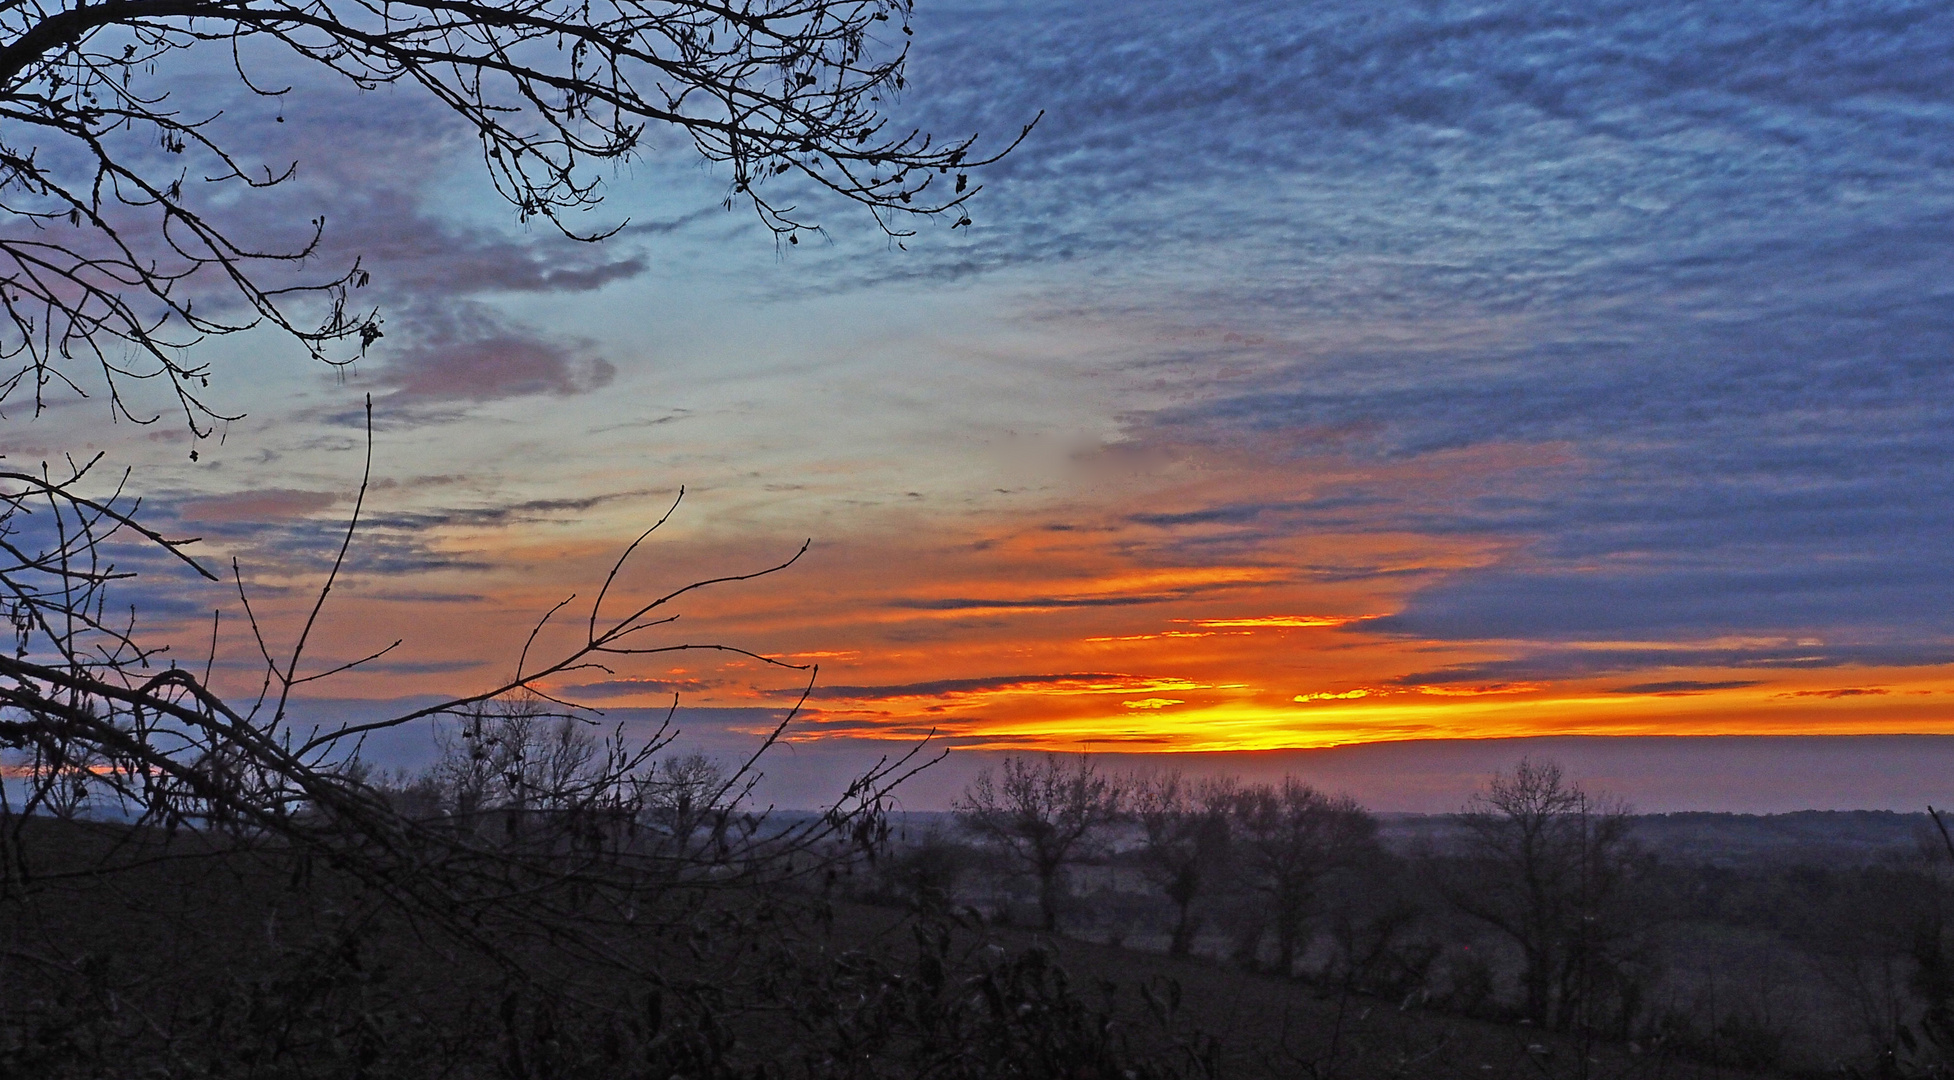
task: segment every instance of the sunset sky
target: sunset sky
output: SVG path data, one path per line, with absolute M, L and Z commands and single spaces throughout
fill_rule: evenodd
M 366 362 L 339 378 L 268 334 L 211 343 L 214 402 L 249 415 L 197 450 L 180 427 L 111 425 L 101 400 L 73 401 L 4 428 L 8 460 L 35 460 L 88 442 L 129 468 L 148 508 L 223 565 L 234 554 L 274 622 L 297 608 L 331 553 L 361 476 L 360 401 L 373 394 L 377 430 L 368 514 L 316 655 L 321 668 L 405 638 L 386 659 L 333 681 L 321 707 L 470 692 L 508 677 L 530 625 L 567 594 L 586 604 L 623 545 L 687 494 L 619 584 L 630 595 L 807 555 L 786 572 L 689 597 L 667 641 L 720 642 L 820 668 L 799 737 L 1009 748 L 1237 751 L 1404 739 L 1529 735 L 1954 734 L 1954 8 L 1937 2 L 1210 2 L 919 2 L 904 120 L 1000 143 L 1043 110 L 1032 137 L 981 179 L 968 230 L 929 223 L 899 248 L 860 211 L 822 206 L 828 236 L 780 248 L 673 137 L 615 177 L 593 225 L 629 224 L 601 247 L 520 226 L 488 188 L 469 132 L 414 93 L 304 86 L 280 103 L 240 98 L 221 49 L 179 72 L 179 98 L 210 106 L 268 163 L 299 162 L 299 178 L 250 212 L 327 220 L 326 268 L 363 256 L 387 331 Z M 800 692 L 802 673 L 694 655 L 555 679 L 551 691 L 612 711 L 683 701 L 694 724 L 756 730 Z M 228 608 L 218 666 L 234 690 L 256 685 L 233 596 L 149 562 L 133 596 L 146 620 L 198 657 L 212 608 Z

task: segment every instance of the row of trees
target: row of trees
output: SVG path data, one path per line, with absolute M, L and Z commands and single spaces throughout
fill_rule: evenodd
M 1327 794 L 1292 776 L 1277 783 L 1245 783 L 1233 777 L 1192 778 L 1173 771 L 1114 776 L 1087 755 L 1010 758 L 974 778 L 955 808 L 963 830 L 1010 857 L 1035 881 L 1043 926 L 1057 929 L 1069 865 L 1123 851 L 1174 910 L 1168 952 L 1186 956 L 1204 927 L 1205 914 L 1228 902 L 1251 909 L 1234 948 L 1239 958 L 1254 959 L 1272 936 L 1274 970 L 1292 974 L 1323 925 L 1326 889 L 1339 879 L 1406 875 L 1403 860 L 1382 848 L 1375 818 L 1348 796 Z M 1372 889 L 1358 917 L 1364 929 L 1343 926 L 1346 958 L 1351 973 L 1374 961 L 1418 916 L 1404 891 L 1442 898 L 1444 909 L 1499 941 L 1516 957 L 1520 1011 L 1532 1021 L 1564 1030 L 1589 1021 L 1602 1003 L 1633 1012 L 1634 981 L 1626 976 L 1641 947 L 1642 921 L 1632 916 L 1629 899 L 1642 858 L 1629 836 L 1625 809 L 1587 794 L 1551 762 L 1522 761 L 1511 773 L 1496 776 L 1459 817 L 1455 842 L 1421 859 L 1416 879 L 1384 900 Z

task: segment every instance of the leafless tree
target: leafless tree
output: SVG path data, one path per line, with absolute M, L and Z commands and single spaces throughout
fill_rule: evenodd
M 32 0 L 0 7 L 0 353 L 21 365 L 0 383 L 0 399 L 25 388 L 39 408 L 51 384 L 82 393 L 90 378 L 71 364 L 92 365 L 115 414 L 143 423 L 155 419 L 123 397 L 131 379 L 166 383 L 187 423 L 200 434 L 226 413 L 205 399 L 209 368 L 183 351 L 201 340 L 263 324 L 279 328 L 321 360 L 347 364 L 382 335 L 377 313 L 351 300 L 369 275 L 357 262 L 308 278 L 301 271 L 321 250 L 325 219 L 313 218 L 296 245 L 260 238 L 233 216 L 236 193 L 274 187 L 294 177 L 296 165 L 262 166 L 249 161 L 249 137 L 208 101 L 179 101 L 167 64 L 177 54 L 223 50 L 241 88 L 275 100 L 313 74 L 366 90 L 391 84 L 418 88 L 476 132 L 489 177 L 523 219 L 541 218 L 575 239 L 601 239 L 620 226 L 581 226 L 580 214 L 601 202 L 604 176 L 666 136 L 686 140 L 700 157 L 730 169 L 726 206 L 750 205 L 766 228 L 792 245 L 820 223 L 791 193 L 819 192 L 860 205 L 893 237 L 909 235 L 903 221 L 940 215 L 968 225 L 969 170 L 992 160 L 1016 140 L 980 152 L 973 138 L 941 140 L 891 125 L 883 109 L 904 87 L 910 0 L 468 0 L 456 4 L 431 0 Z
M 1148 875 L 1174 905 L 1177 918 L 1170 938 L 1169 955 L 1187 956 L 1201 925 L 1195 910 L 1195 903 L 1214 889 L 1227 869 L 1231 841 L 1230 810 L 1239 794 L 1239 782 L 1232 778 L 1189 779 L 1176 770 L 1134 776 L 1126 783 L 1131 813 L 1144 830 L 1144 854 Z
M 1619 804 L 1593 796 L 1567 780 L 1556 762 L 1523 759 L 1510 774 L 1497 774 L 1460 817 L 1466 839 L 1466 873 L 1446 885 L 1447 898 L 1464 913 L 1495 930 L 1517 948 L 1521 959 L 1520 978 L 1525 1016 L 1535 1022 L 1565 1029 L 1581 1024 L 1588 1027 L 1611 990 L 1619 992 L 1624 965 L 1635 958 L 1643 923 L 1626 906 L 1640 854 L 1630 835 L 1627 810 Z
M 1040 758 L 1007 756 L 995 771 L 986 767 L 972 781 L 954 807 L 964 829 L 1005 849 L 1029 870 L 1038 884 L 1041 919 L 1045 930 L 1057 930 L 1064 867 L 1078 856 L 1094 831 L 1118 819 L 1122 801 L 1120 787 L 1102 772 L 1089 754 L 1069 758 L 1050 753 Z
M 574 808 L 600 796 L 605 777 L 601 740 L 593 733 L 594 722 L 561 711 L 534 693 L 522 693 L 469 706 L 437 734 L 443 753 L 430 775 L 443 811 L 459 820 L 474 820 L 492 810 L 514 819 L 529 811 L 558 811 Z
M 234 149 L 249 140 L 208 105 L 175 100 L 166 62 L 181 53 L 221 50 L 243 89 L 275 100 L 292 91 L 295 70 L 340 78 L 359 90 L 393 83 L 418 88 L 475 130 L 490 177 L 523 218 L 541 217 L 572 238 L 598 240 L 615 229 L 582 230 L 573 215 L 601 202 L 603 173 L 639 155 L 661 133 L 684 138 L 701 157 L 730 167 L 728 203 L 743 202 L 787 242 L 820 224 L 777 194 L 785 174 L 865 208 L 886 232 L 905 236 L 904 219 L 955 214 L 976 191 L 967 171 L 996 158 L 968 138 L 939 142 L 925 133 L 890 127 L 882 109 L 904 87 L 909 0 L 765 0 L 728 6 L 691 0 L 487 0 L 477 3 L 153 0 L 110 3 L 57 0 L 0 7 L 0 353 L 21 365 L 0 383 L 0 397 L 64 386 L 84 394 L 90 379 L 72 363 L 93 364 L 115 415 L 150 423 L 123 395 L 129 379 L 167 384 L 187 424 L 200 436 L 227 414 L 205 400 L 209 371 L 186 349 L 204 339 L 268 323 L 298 340 L 319 359 L 342 364 L 381 336 L 377 316 L 349 301 L 368 273 L 356 264 L 311 280 L 292 276 L 320 252 L 321 218 L 296 247 L 266 246 L 240 234 L 234 195 L 287 182 L 293 170 L 255 168 Z M 95 476 L 100 457 L 40 471 L 0 470 L 0 586 L 17 645 L 0 663 L 0 746 L 26 756 L 25 810 L 63 809 L 92 794 L 127 799 L 158 822 L 233 820 L 243 828 L 289 828 L 298 809 L 356 797 L 338 785 L 361 731 L 287 732 L 292 691 L 336 672 L 300 673 L 300 660 L 339 563 L 288 654 L 278 661 L 259 632 L 265 689 L 250 707 L 222 701 L 192 667 L 168 662 L 108 596 L 146 546 L 217 582 L 183 541 L 148 529 L 121 479 Z M 557 673 L 656 651 L 627 642 L 663 623 L 653 612 L 688 589 L 612 623 L 593 605 L 585 645 L 552 665 L 522 666 L 510 682 L 385 724 L 504 702 Z
M 646 772 L 638 787 L 642 817 L 675 838 L 689 837 L 711 819 L 733 808 L 733 786 L 723 766 L 716 760 L 703 754 L 668 755 Z
M 657 792 L 685 785 L 695 799 L 687 813 L 722 812 L 751 779 L 772 737 L 715 781 L 695 764 L 660 762 L 674 735 L 669 724 L 639 739 L 592 737 L 585 711 L 537 691 L 540 681 L 574 670 L 713 645 L 649 640 L 692 586 L 610 610 L 619 560 L 566 650 L 541 660 L 527 650 L 505 682 L 473 694 L 372 722 L 317 729 L 297 725 L 290 693 L 335 670 L 305 668 L 307 626 L 282 654 L 257 625 L 266 688 L 255 703 L 235 706 L 210 690 L 201 675 L 172 667 L 150 672 L 93 659 L 78 644 L 71 662 L 44 663 L 30 653 L 0 659 L 0 745 L 16 769 L 0 795 L 0 925 L 56 920 L 63 891 L 174 861 L 223 858 L 277 881 L 330 873 L 341 908 L 312 910 L 308 918 L 342 918 L 350 935 L 389 912 L 432 952 L 461 950 L 529 989 L 523 1000 L 553 1001 L 540 982 L 600 971 L 659 996 L 670 1024 L 696 1034 L 657 1051 L 681 1064 L 720 1061 L 726 1048 L 712 1033 L 719 1017 L 762 1000 L 796 961 L 779 896 L 841 845 L 875 833 L 883 795 L 914 763 L 899 757 L 852 781 L 822 815 L 778 821 L 742 814 L 732 829 L 712 821 L 704 843 L 664 814 Z M 362 737 L 376 730 L 444 718 L 460 727 L 452 766 L 434 792 L 398 792 L 370 779 L 357 754 Z M 127 815 L 98 854 L 76 864 L 48 846 L 46 821 L 79 780 L 97 807 Z M 0 967 L 88 977 L 62 936 L 27 947 L 10 940 Z M 186 1028 L 133 1011 L 118 1037 L 143 1048 L 194 1037 Z M 700 973 L 701 934 L 740 944 Z M 430 804 L 472 811 L 464 815 L 425 812 Z M 673 937 L 693 943 L 690 951 L 660 946 Z
M 364 90 L 395 83 L 428 95 L 478 134 L 486 171 L 522 219 L 543 219 L 573 239 L 600 241 L 618 226 L 581 226 L 579 214 L 600 204 L 603 177 L 667 135 L 729 170 L 727 207 L 744 204 L 786 245 L 822 225 L 791 193 L 813 190 L 855 204 L 898 239 L 918 215 L 965 225 L 971 172 L 1004 149 L 892 127 L 881 110 L 904 87 L 909 0 L 762 0 L 729 5 L 695 0 L 494 0 L 454 3 L 304 0 L 59 0 L 0 5 L 0 354 L 0 398 L 105 391 L 111 415 L 145 424 L 159 417 L 126 396 L 134 382 L 160 384 L 197 437 L 229 415 L 206 397 L 209 371 L 193 347 L 211 337 L 269 326 L 333 365 L 357 358 L 382 335 L 377 312 L 352 300 L 369 275 L 357 262 L 313 274 L 326 224 L 314 218 L 293 245 L 262 238 L 238 206 L 295 174 L 247 161 L 250 139 L 209 104 L 173 99 L 172 57 L 220 51 L 244 90 L 276 101 L 312 73 Z M 305 867 L 319 860 L 426 928 L 513 965 L 501 941 L 544 932 L 571 963 L 624 965 L 617 936 L 688 919 L 661 907 L 688 890 L 736 890 L 807 865 L 793 855 L 872 832 L 882 794 L 915 764 L 899 757 L 855 780 L 815 819 L 742 828 L 735 844 L 692 853 L 645 840 L 646 807 L 670 787 L 670 724 L 639 740 L 591 735 L 588 711 L 544 692 L 553 679 L 701 648 L 775 663 L 729 646 L 668 636 L 675 606 L 698 590 L 766 577 L 799 557 L 625 603 L 618 576 L 665 519 L 627 546 L 561 648 L 545 632 L 576 598 L 545 612 L 507 676 L 448 700 L 374 721 L 310 728 L 294 717 L 294 695 L 394 649 L 395 641 L 350 664 L 317 665 L 307 647 L 359 534 L 366 482 L 314 603 L 284 646 L 253 609 L 242 568 L 207 566 L 190 545 L 148 527 L 123 475 L 101 476 L 100 457 L 0 472 L 0 596 L 16 639 L 0 660 L 0 899 L 32 902 L 53 879 L 36 871 L 22 837 L 35 823 L 91 805 L 127 814 L 130 838 L 166 845 L 185 832 Z M 165 655 L 112 592 L 160 558 L 208 581 L 235 585 L 262 677 L 257 695 L 231 700 L 212 689 L 220 622 L 200 663 Z M 360 764 L 362 739 L 379 730 L 444 719 L 462 725 L 470 766 L 447 779 L 470 800 L 548 810 L 555 826 L 513 844 L 413 810 Z M 769 737 L 683 806 L 725 809 L 751 780 Z M 683 988 L 669 973 L 648 973 L 661 987 Z
M 348 299 L 368 276 L 357 264 L 312 280 L 292 276 L 320 252 L 321 218 L 296 247 L 265 246 L 239 234 L 235 196 L 288 181 L 292 168 L 261 170 L 238 157 L 239 133 L 208 105 L 175 101 L 166 62 L 181 53 L 222 51 L 241 88 L 274 100 L 290 92 L 295 70 L 340 78 L 359 90 L 395 83 L 420 89 L 475 130 L 489 175 L 523 218 L 541 217 L 572 238 L 598 240 L 615 230 L 581 231 L 572 214 L 600 203 L 602 173 L 638 156 L 662 132 L 731 169 L 728 203 L 743 202 L 787 242 L 819 223 L 775 194 L 785 174 L 865 208 L 884 230 L 900 237 L 905 219 L 955 214 L 976 191 L 967 171 L 996 158 L 969 138 L 940 142 L 921 132 L 890 127 L 882 109 L 904 87 L 909 0 L 763 0 L 726 5 L 695 0 L 488 0 L 467 3 L 157 0 L 0 4 L 0 353 L 21 365 L 0 383 L 0 401 L 24 388 L 40 407 L 50 386 L 86 393 L 89 378 L 72 363 L 94 364 L 114 415 L 150 423 L 123 395 L 130 379 L 166 383 L 189 427 L 201 437 L 225 413 L 205 400 L 209 372 L 188 348 L 206 338 L 269 323 L 327 362 L 345 363 L 380 336 L 378 317 Z M 298 670 L 338 563 L 287 656 L 278 661 L 259 632 L 265 689 L 249 707 L 219 699 L 202 675 L 137 636 L 135 614 L 110 602 L 110 587 L 135 575 L 126 566 L 159 553 L 213 582 L 221 575 L 188 553 L 194 539 L 170 539 L 144 525 L 122 477 L 98 477 L 100 457 L 31 471 L 0 469 L 0 594 L 16 636 L 12 657 L 0 656 L 0 747 L 26 756 L 25 810 L 63 809 L 92 794 L 130 799 L 158 821 L 236 819 L 248 828 L 286 827 L 295 809 L 349 796 L 322 786 L 343 773 L 361 732 L 288 733 L 291 692 L 336 672 Z M 557 664 L 522 666 L 511 681 L 386 724 L 503 701 L 558 673 L 656 651 L 627 642 L 663 623 L 653 612 L 688 589 L 611 624 L 592 606 L 586 643 Z M 343 563 L 358 521 L 357 509 L 339 553 Z
M 1306 931 L 1322 878 L 1333 870 L 1350 865 L 1375 851 L 1375 821 L 1351 797 L 1327 795 L 1293 777 L 1285 777 L 1280 785 L 1253 785 L 1237 793 L 1229 810 L 1237 858 L 1249 887 L 1263 895 L 1276 935 L 1278 973 L 1291 974 L 1307 942 Z

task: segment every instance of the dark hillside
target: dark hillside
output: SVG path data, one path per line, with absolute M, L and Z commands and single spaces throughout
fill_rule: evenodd
M 1175 959 L 1108 946 L 1062 939 L 1039 939 L 1078 980 L 1104 980 L 1120 987 L 1135 1023 L 1142 1013 L 1136 1006 L 1137 986 L 1178 983 L 1188 1023 L 1218 1040 L 1227 1077 L 1445 1078 L 1694 1078 L 1778 1075 L 1704 1065 L 1647 1047 L 1595 1042 L 1521 1025 L 1476 1020 L 1360 994 L 1343 994 L 1320 985 L 1245 972 L 1221 962 L 1200 958 Z M 1023 932 L 1001 931 L 996 938 L 1007 947 L 1023 948 L 1034 940 Z
M 1629 825 L 1638 842 L 1667 861 L 1727 866 L 1777 864 L 1861 865 L 1918 855 L 1924 842 L 1933 851 L 1942 843 L 1926 813 L 1862 811 L 1808 811 L 1763 815 L 1705 812 L 1630 815 Z M 1424 844 L 1441 851 L 1460 838 L 1455 815 L 1378 814 L 1380 839 L 1398 851 L 1411 851 Z
M 1713 1073 L 1667 1054 L 1469 1019 L 1239 970 L 1217 961 L 1171 958 L 965 921 L 919 920 L 899 909 L 828 900 L 802 889 L 736 890 L 696 899 L 687 919 L 612 933 L 613 963 L 571 953 L 541 924 L 534 934 L 481 942 L 388 904 L 369 885 L 280 851 L 99 823 L 27 822 L 9 859 L 33 872 L 11 880 L 0 910 L 0 1077 L 554 1077 L 1011 1077 L 1108 1075 L 1072 1067 L 1092 1063 L 1132 1076 L 1698 1077 Z
M 1890 811 L 1803 811 L 1783 814 L 1753 815 L 1696 812 L 1637 816 L 1632 820 L 1636 836 L 1652 850 L 1670 860 L 1723 866 L 1804 863 L 1823 865 L 1862 865 L 1908 858 L 1939 849 L 1941 841 L 1926 813 L 1897 813 Z

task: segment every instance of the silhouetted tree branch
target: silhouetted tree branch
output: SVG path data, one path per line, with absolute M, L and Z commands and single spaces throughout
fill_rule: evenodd
M 156 67 L 176 54 L 201 47 L 228 49 L 240 86 L 272 99 L 293 91 L 292 67 L 339 76 L 356 89 L 409 84 L 438 101 L 477 133 L 487 174 L 522 219 L 541 218 L 575 239 L 600 239 L 620 227 L 581 227 L 577 215 L 602 201 L 604 172 L 638 156 L 664 132 L 686 139 L 702 158 L 731 168 L 726 205 L 748 204 L 767 228 L 791 244 L 821 223 L 772 182 L 793 173 L 810 189 L 861 205 L 890 236 L 909 236 L 904 220 L 946 215 L 968 225 L 969 170 L 993 161 L 1025 134 L 981 151 L 974 136 L 939 142 L 926 132 L 892 127 L 883 109 L 904 87 L 910 0 L 459 0 L 54 0 L 0 5 L 0 356 L 21 364 L 0 382 L 0 400 L 26 385 L 39 409 L 50 384 L 85 393 L 75 359 L 97 368 L 115 414 L 145 423 L 121 393 L 128 379 L 167 382 L 186 421 L 201 434 L 225 414 L 205 399 L 209 368 L 181 352 L 202 339 L 268 323 L 329 363 L 349 363 L 382 335 L 377 313 L 350 300 L 369 275 L 358 263 L 305 281 L 269 274 L 275 267 L 295 270 L 319 253 L 326 222 L 314 217 L 302 242 L 282 245 L 250 240 L 228 216 L 218 191 L 275 187 L 295 175 L 248 164 L 244 138 L 206 104 L 178 103 Z
M 741 974 L 693 968 L 663 944 L 741 925 L 741 904 L 766 909 L 777 886 L 883 834 L 883 795 L 922 764 L 914 752 L 883 761 L 838 792 L 826 812 L 783 820 L 741 809 L 762 761 L 799 709 L 798 703 L 742 764 L 714 773 L 670 758 L 671 722 L 641 738 L 596 733 L 593 711 L 553 695 L 560 677 L 696 650 L 731 654 L 813 677 L 813 671 L 720 643 L 671 636 L 675 605 L 699 590 L 767 577 L 800 557 L 629 601 L 615 594 L 620 572 L 664 519 L 627 547 L 564 643 L 544 630 L 575 596 L 546 612 L 502 682 L 378 721 L 303 728 L 292 714 L 296 692 L 389 653 L 398 641 L 350 663 L 317 664 L 307 646 L 360 534 L 366 479 L 330 568 L 288 646 L 254 608 L 242 567 L 231 566 L 261 675 L 257 696 L 225 697 L 213 684 L 222 624 L 215 615 L 202 664 L 179 663 L 137 634 L 136 610 L 111 602 L 111 590 L 157 553 L 218 581 L 187 545 L 141 523 L 141 502 L 93 474 L 99 458 L 0 474 L 0 593 L 16 645 L 0 662 L 0 899 L 33 904 L 51 882 L 210 853 L 262 854 L 302 883 L 316 863 L 413 927 L 533 983 L 537 968 L 513 943 L 548 939 L 551 962 L 627 972 L 688 1010 L 699 1061 L 724 1057 L 711 1017 Z M 642 155 L 662 132 L 730 170 L 726 207 L 743 204 L 784 244 L 822 224 L 785 191 L 815 191 L 860 206 L 893 238 L 916 217 L 948 216 L 963 227 L 971 171 L 1015 145 L 1023 131 L 988 148 L 892 126 L 883 109 L 904 88 L 909 0 L 484 0 L 108 0 L 0 3 L 0 361 L 0 397 L 106 390 L 112 416 L 149 424 L 159 417 L 124 397 L 133 382 L 162 383 L 195 436 L 229 415 L 206 398 L 210 371 L 192 347 L 211 337 L 270 327 L 329 364 L 351 363 L 382 335 L 378 312 L 352 300 L 370 278 L 360 263 L 311 274 L 326 222 L 312 218 L 294 243 L 263 242 L 239 205 L 296 174 L 251 163 L 251 139 L 160 73 L 177 54 L 223 49 L 243 90 L 274 101 L 321 72 L 362 91 L 396 83 L 432 97 L 475 132 L 490 179 L 523 220 L 542 218 L 570 239 L 598 241 L 620 228 L 580 224 L 603 197 L 603 174 Z M 370 734 L 423 721 L 458 722 L 484 756 L 485 782 L 468 791 L 377 783 L 359 751 Z M 114 849 L 85 865 L 36 866 L 23 836 L 51 819 L 111 810 L 128 818 Z M 59 942 L 29 960 L 62 968 Z M 739 897 L 704 917 L 705 896 Z

